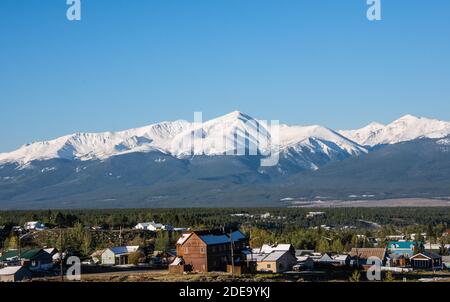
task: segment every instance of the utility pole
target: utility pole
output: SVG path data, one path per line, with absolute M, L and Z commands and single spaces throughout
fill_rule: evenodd
M 61 282 L 64 282 L 63 265 L 63 237 L 62 227 L 60 227 L 60 244 L 61 248 L 60 255 L 60 272 Z
M 119 246 L 122 246 L 122 226 L 120 226 L 119 229 Z
M 232 230 L 230 228 L 230 239 L 231 255 L 231 264 L 232 266 L 231 271 L 233 277 L 234 275 L 234 250 L 232 234 Z

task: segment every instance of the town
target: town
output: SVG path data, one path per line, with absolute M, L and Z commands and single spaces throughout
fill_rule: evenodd
M 450 281 L 450 230 L 448 225 L 450 210 L 445 208 L 425 209 L 435 215 L 421 215 L 415 208 L 401 209 L 329 209 L 316 210 L 300 209 L 189 209 L 56 211 L 0 212 L 0 233 L 1 239 L 0 282 L 67 281 L 66 273 L 68 268 L 67 259 L 72 256 L 81 258 L 81 281 L 206 281 L 215 280 L 288 281 L 367 281 L 366 272 L 373 264 L 372 259 L 379 259 L 382 281 Z

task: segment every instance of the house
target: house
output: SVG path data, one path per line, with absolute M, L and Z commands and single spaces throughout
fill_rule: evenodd
M 97 264 L 101 263 L 102 259 L 102 255 L 105 251 L 105 249 L 101 249 L 101 250 L 94 251 L 90 256 L 90 257 L 93 261 L 93 262 Z
M 408 236 L 412 239 L 410 240 L 417 241 L 421 238 L 422 238 L 426 240 L 427 237 L 427 233 L 421 233 L 419 234 L 413 233 Z
M 169 264 L 169 273 L 174 273 L 181 274 L 185 271 L 184 268 L 185 264 L 183 258 L 181 257 L 176 257 L 173 262 Z
M 31 279 L 31 273 L 26 267 L 22 266 L 9 266 L 4 268 L 0 269 L 0 282 L 16 282 L 24 280 Z
M 410 262 L 411 266 L 415 269 L 441 269 L 442 267 L 442 257 L 439 255 L 427 251 L 423 251 L 425 252 L 418 253 L 414 255 L 410 258 Z
M 256 270 L 260 272 L 265 272 L 278 273 L 287 271 L 292 270 L 293 266 L 297 264 L 297 259 L 290 251 L 286 250 L 275 250 L 273 251 L 257 253 L 252 253 L 247 255 L 247 260 L 251 262 L 256 262 Z
M 344 254 L 340 255 L 336 255 L 332 256 L 333 262 L 332 261 L 333 266 L 350 266 L 351 261 L 351 257 L 347 254 Z
M 305 256 L 310 256 L 316 251 L 312 250 L 304 250 L 296 249 L 295 251 L 295 255 L 296 257 Z
M 244 234 L 239 231 L 235 231 L 230 234 L 222 231 L 193 231 L 183 234 L 178 240 L 176 244 L 176 253 L 178 258 L 182 258 L 183 261 L 177 261 L 185 268 L 182 270 L 189 270 L 197 272 L 223 271 L 227 271 L 227 265 L 232 263 L 231 259 L 236 263 L 244 257 L 243 252 L 246 248 L 248 244 L 248 239 Z
M 101 255 L 101 264 L 106 265 L 125 265 L 129 264 L 129 255 L 133 253 L 139 252 L 141 251 L 139 247 L 140 246 L 123 246 L 119 247 L 114 247 L 105 249 Z
M 53 263 L 55 263 L 59 261 L 61 256 L 57 249 L 55 248 L 44 248 L 43 250 L 51 256 L 52 258 Z
M 319 216 L 323 216 L 327 213 L 323 212 L 308 212 L 306 216 L 306 218 L 313 218 Z
M 431 252 L 439 254 L 445 253 L 445 255 L 450 255 L 450 244 L 431 243 L 428 242 L 424 244 L 423 248 L 428 251 Z M 443 248 L 445 249 L 442 249 Z
M 297 259 L 297 263 L 293 266 L 293 270 L 298 271 L 308 270 L 312 270 L 314 267 L 314 262 L 312 258 L 306 255 L 307 256 L 297 256 L 296 259 Z
M 406 257 L 405 254 L 398 253 L 396 254 L 392 253 L 388 255 L 387 258 L 386 266 L 393 267 L 403 267 L 407 266 L 408 261 L 409 262 Z
M 330 254 L 326 253 L 325 253 L 316 261 L 321 262 L 328 262 L 333 261 L 333 260 Z
M 159 223 L 155 223 L 154 221 L 150 222 L 147 222 L 139 223 L 133 228 L 139 230 L 155 231 L 162 230 L 169 231 L 173 231 L 176 229 L 172 226 Z
M 290 270 L 297 264 L 297 259 L 295 255 L 295 248 L 290 244 L 279 244 L 277 243 L 272 245 L 265 244 L 260 248 L 253 249 L 250 254 L 249 252 L 246 256 L 247 261 L 254 262 L 256 263 L 255 267 L 257 271 L 278 273 Z
M 318 257 L 313 257 L 316 266 L 321 267 L 329 267 L 334 266 L 332 267 L 345 266 L 350 265 L 351 260 L 349 255 L 335 255 L 331 256 L 330 254 L 326 253 Z
M 153 220 L 152 222 L 147 222 L 139 223 L 133 228 L 139 230 L 155 231 L 160 230 L 163 228 L 163 224 L 157 223 L 156 224 Z
M 406 236 L 404 235 L 389 235 L 385 237 L 387 238 L 385 239 L 393 241 L 398 240 L 396 241 L 402 240 L 406 240 Z
M 0 262 L 9 265 L 13 265 L 19 263 L 27 268 L 32 271 L 36 271 L 47 270 L 53 267 L 53 260 L 51 255 L 42 249 L 38 248 L 33 249 L 23 250 L 19 251 L 20 250 L 15 250 L 5 251 L 0 258 Z
M 36 221 L 25 222 L 24 229 L 27 230 L 33 230 L 38 231 L 45 230 L 46 228 L 46 227 L 42 222 Z
M 442 263 L 444 268 L 450 269 L 450 256 L 442 256 Z
M 414 255 L 416 246 L 420 246 L 422 244 L 411 241 L 392 241 L 387 244 L 388 253 L 393 254 L 403 255 L 408 258 Z
M 353 260 L 353 264 L 357 266 L 361 266 L 364 268 L 368 268 L 366 267 L 371 265 L 367 263 L 370 257 L 372 259 L 376 258 L 380 260 L 382 265 L 386 265 L 387 255 L 386 248 L 352 248 L 350 252 L 350 256 Z
M 257 253 L 268 253 L 276 251 L 286 251 L 290 252 L 294 257 L 296 254 L 295 248 L 290 244 L 280 244 L 276 243 L 272 245 L 268 244 L 264 244 L 261 248 L 252 250 Z

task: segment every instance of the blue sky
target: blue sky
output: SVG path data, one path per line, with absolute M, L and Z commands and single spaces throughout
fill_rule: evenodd
M 407 113 L 450 120 L 450 0 L 382 0 L 382 22 L 369 22 L 366 18 L 366 0 L 104 0 L 82 0 L 82 21 L 70 23 L 65 17 L 67 6 L 64 0 L 0 0 L 0 152 L 12 150 L 27 142 L 49 139 L 77 131 L 91 132 L 126 129 L 164 120 L 185 119 L 192 120 L 194 111 L 203 111 L 205 120 L 238 109 L 258 118 L 277 119 L 290 124 L 320 124 L 333 128 L 357 128 L 371 121 L 389 122 Z

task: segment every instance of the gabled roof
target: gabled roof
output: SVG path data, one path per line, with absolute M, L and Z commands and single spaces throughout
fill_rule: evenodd
M 210 245 L 222 244 L 226 243 L 230 243 L 230 242 L 232 238 L 233 242 L 239 241 L 246 238 L 244 234 L 240 231 L 236 231 L 231 234 L 231 238 L 230 240 L 230 235 L 225 233 L 218 233 L 202 232 L 198 231 L 200 232 L 192 232 L 183 234 L 179 239 L 178 238 L 177 244 L 182 245 L 186 242 L 191 235 L 195 233 L 205 244 Z
M 313 261 L 312 258 L 311 258 L 308 256 L 297 256 L 296 259 L 297 257 L 297 262 L 301 262 L 308 261 L 308 260 Z
M 338 255 L 332 256 L 332 259 L 338 261 L 346 261 L 350 256 L 348 254 L 344 254 L 342 255 Z
M 386 249 L 384 248 L 352 248 L 350 254 L 351 257 L 357 257 L 361 259 L 367 259 L 370 257 L 377 257 L 382 260 L 385 258 L 386 253 Z
M 11 275 L 15 274 L 20 270 L 23 268 L 25 269 L 24 267 L 20 266 L 10 266 L 0 269 L 0 275 Z
M 288 251 L 292 249 L 294 247 L 290 244 L 275 244 L 273 245 L 265 244 L 260 248 L 260 252 L 263 253 L 268 253 L 274 251 Z
M 117 247 L 109 248 L 114 254 L 118 255 L 131 253 L 136 252 L 139 248 L 139 246 L 120 246 L 122 247 Z
M 49 254 L 53 254 L 57 253 L 57 249 L 55 248 L 44 248 L 46 249 L 42 249 Z
M 327 253 L 326 253 L 321 256 L 323 257 L 320 257 L 319 261 L 323 262 L 326 261 L 333 261 L 333 258 Z
M 246 255 L 247 259 L 247 260 L 251 261 L 264 262 L 269 261 L 271 262 L 276 261 L 285 255 L 289 251 L 271 251 L 273 252 L 266 253 L 262 253 L 248 254 Z
M 182 265 L 184 262 L 183 258 L 179 257 L 176 257 L 172 263 L 169 265 L 172 266 Z
M 425 252 L 418 253 L 410 257 L 410 259 L 413 259 L 421 255 L 422 256 L 431 260 L 432 259 L 439 259 L 443 258 L 441 256 L 434 253 L 429 252 L 427 251 L 423 251 Z
M 176 244 L 179 245 L 183 245 L 186 241 L 193 233 L 184 233 L 184 235 L 183 233 L 179 239 L 178 239 Z

